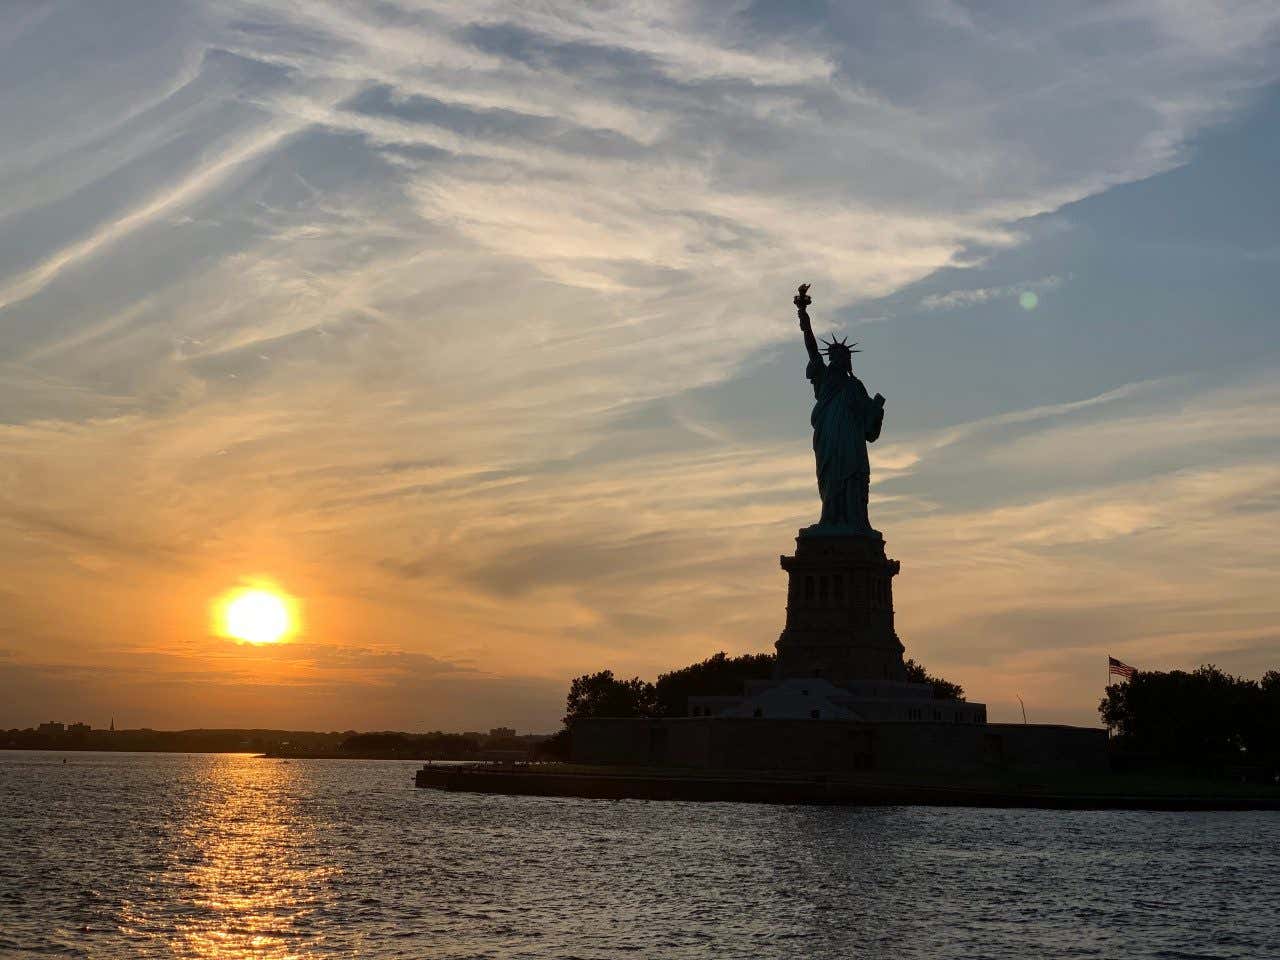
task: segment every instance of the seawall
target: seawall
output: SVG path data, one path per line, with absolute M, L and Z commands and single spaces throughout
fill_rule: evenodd
M 1147 795 L 1096 793 L 1087 790 L 1071 791 L 977 783 L 934 784 L 895 781 L 877 776 L 813 776 L 767 777 L 748 771 L 726 771 L 712 777 L 688 771 L 589 770 L 552 764 L 521 766 L 425 766 L 415 774 L 416 787 L 458 792 L 599 799 L 627 799 L 871 806 L 904 805 L 1069 809 L 1224 810 L 1280 810 L 1280 796 Z
M 594 718 L 576 721 L 572 734 L 572 758 L 575 762 L 629 766 L 679 767 L 705 771 L 724 770 L 792 771 L 828 774 L 861 771 L 906 775 L 947 775 L 964 778 L 992 771 L 1013 769 L 1036 773 L 1096 773 L 1108 770 L 1104 729 L 1049 725 L 974 724 L 926 722 L 907 723 L 767 718 L 716 717 Z

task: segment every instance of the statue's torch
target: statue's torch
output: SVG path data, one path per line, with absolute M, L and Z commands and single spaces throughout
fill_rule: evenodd
M 793 302 L 797 309 L 800 319 L 800 325 L 803 328 L 807 319 L 807 306 L 813 303 L 807 292 L 810 287 L 810 284 L 806 283 L 799 286 L 797 295 L 793 298 Z

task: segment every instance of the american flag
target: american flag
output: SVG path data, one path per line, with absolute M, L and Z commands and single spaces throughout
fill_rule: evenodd
M 1136 671 L 1132 666 L 1128 665 L 1121 661 L 1109 656 L 1109 677 L 1114 675 L 1123 677 L 1127 679 L 1132 679 Z

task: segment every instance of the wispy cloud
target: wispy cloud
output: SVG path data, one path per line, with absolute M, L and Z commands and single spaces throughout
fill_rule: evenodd
M 942 294 L 932 294 L 922 299 L 919 305 L 923 309 L 932 311 L 974 306 L 998 299 L 1016 298 L 1026 291 L 1037 293 L 1059 287 L 1064 279 L 1053 274 L 1036 280 L 1002 286 L 955 290 Z

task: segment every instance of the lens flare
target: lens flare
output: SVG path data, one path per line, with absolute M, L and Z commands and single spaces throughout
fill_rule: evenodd
M 1028 290 L 1021 293 L 1019 297 L 1019 304 L 1025 310 L 1030 311 L 1035 309 L 1038 305 L 1039 299 L 1036 293 Z

